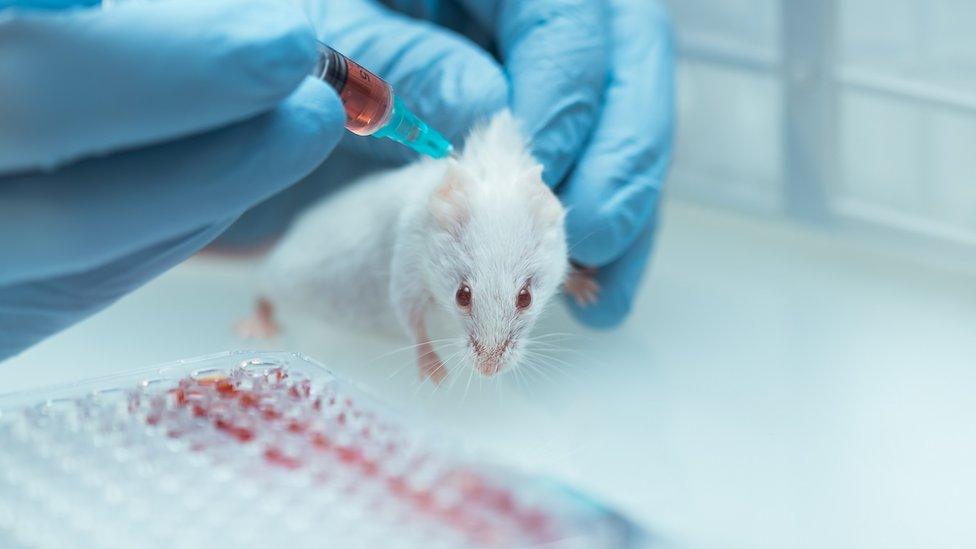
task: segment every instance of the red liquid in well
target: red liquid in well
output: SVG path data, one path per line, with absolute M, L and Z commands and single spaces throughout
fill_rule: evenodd
M 387 120 L 392 108 L 393 100 L 391 87 L 380 78 L 366 70 L 352 60 L 346 59 L 347 67 L 347 79 L 340 93 L 340 98 L 345 108 L 346 114 L 346 128 L 352 132 L 361 135 L 369 135 L 377 131 Z
M 464 534 L 475 544 L 508 546 L 516 538 L 544 544 L 558 538 L 558 525 L 541 509 L 519 502 L 509 489 L 461 463 L 449 466 L 438 474 L 433 483 L 422 487 L 411 486 L 410 477 L 428 458 L 427 454 L 414 458 L 406 471 L 394 473 L 384 470 L 384 458 L 398 451 L 398 445 L 391 441 L 385 444 L 386 455 L 366 452 L 372 440 L 387 428 L 353 399 L 313 394 L 309 380 L 291 381 L 285 369 L 276 369 L 266 375 L 271 383 L 257 388 L 245 387 L 229 376 L 183 380 L 164 397 L 157 397 L 145 421 L 151 425 L 166 425 L 167 414 L 189 413 L 195 419 L 205 421 L 239 444 L 262 444 L 261 457 L 269 466 L 286 470 L 298 470 L 313 467 L 324 458 L 341 475 L 358 475 L 363 483 L 376 482 L 385 488 L 389 497 L 410 509 Z M 291 416 L 295 407 L 319 411 L 326 405 L 339 411 L 333 426 Z M 357 426 L 352 440 L 337 445 L 332 435 L 354 422 L 369 422 L 361 427 Z M 454 492 L 456 500 L 440 502 L 435 495 L 442 490 Z M 191 443 L 192 450 L 204 452 L 211 443 L 196 440 Z M 179 430 L 167 430 L 168 437 L 179 438 L 188 434 Z M 311 452 L 300 450 L 307 445 Z

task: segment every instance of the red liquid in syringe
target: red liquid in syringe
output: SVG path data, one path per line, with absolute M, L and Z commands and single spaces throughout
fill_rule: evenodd
M 319 61 L 314 74 L 325 81 L 338 92 L 346 112 L 346 129 L 359 135 L 371 135 L 385 125 L 393 109 L 393 91 L 388 83 L 350 59 L 324 44 L 319 44 Z

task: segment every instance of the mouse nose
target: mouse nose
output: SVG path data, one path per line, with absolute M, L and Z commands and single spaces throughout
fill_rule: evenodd
M 486 377 L 491 377 L 498 373 L 501 369 L 500 362 L 496 359 L 481 360 L 477 363 L 476 368 L 480 373 Z
M 490 376 L 494 375 L 501 371 L 502 363 L 501 358 L 511 345 L 512 339 L 510 336 L 499 343 L 491 346 L 485 344 L 472 336 L 469 336 L 469 341 L 474 352 L 477 357 L 477 362 L 476 367 L 483 375 Z
M 476 355 L 483 358 L 500 357 L 510 347 L 512 340 L 511 335 L 499 343 L 492 345 L 486 344 L 480 341 L 473 336 L 469 336 L 469 342 Z

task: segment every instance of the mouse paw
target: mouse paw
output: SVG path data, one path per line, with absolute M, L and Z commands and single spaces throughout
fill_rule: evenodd
M 596 302 L 599 294 L 600 286 L 595 277 L 597 271 L 595 268 L 579 267 L 574 267 L 568 276 L 564 285 L 564 289 L 566 293 L 573 297 L 574 301 L 581 307 L 585 307 Z
M 251 316 L 238 322 L 234 327 L 234 331 L 241 337 L 247 339 L 269 339 L 278 335 L 281 331 L 279 326 L 275 321 L 273 315 L 273 308 L 270 302 L 265 299 L 260 299 L 254 312 Z
M 429 355 L 418 357 L 419 373 L 421 381 L 429 379 L 438 385 L 447 375 L 447 370 L 436 353 L 431 352 Z
M 245 339 L 270 339 L 276 336 L 280 333 L 280 327 L 272 320 L 261 318 L 257 316 L 253 316 L 242 320 L 234 325 L 234 330 L 237 335 Z

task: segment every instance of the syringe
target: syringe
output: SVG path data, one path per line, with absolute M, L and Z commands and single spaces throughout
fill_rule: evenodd
M 385 81 L 327 45 L 319 42 L 319 59 L 313 74 L 333 87 L 339 95 L 346 112 L 346 129 L 358 135 L 370 135 L 377 138 L 386 137 L 403 144 L 418 152 L 434 158 L 444 158 L 452 152 L 453 147 L 443 136 L 420 119 L 404 106 L 400 99 L 395 97 L 392 87 Z
M 321 79 L 334 88 L 339 95 L 346 113 L 346 128 L 354 134 L 379 138 L 385 137 L 400 143 L 419 153 L 435 158 L 444 158 L 453 152 L 453 147 L 449 141 L 410 111 L 394 94 L 392 88 L 387 82 L 322 42 L 318 42 L 318 60 L 313 75 Z M 101 8 L 108 9 L 124 3 L 133 3 L 138 0 L 101 0 Z

